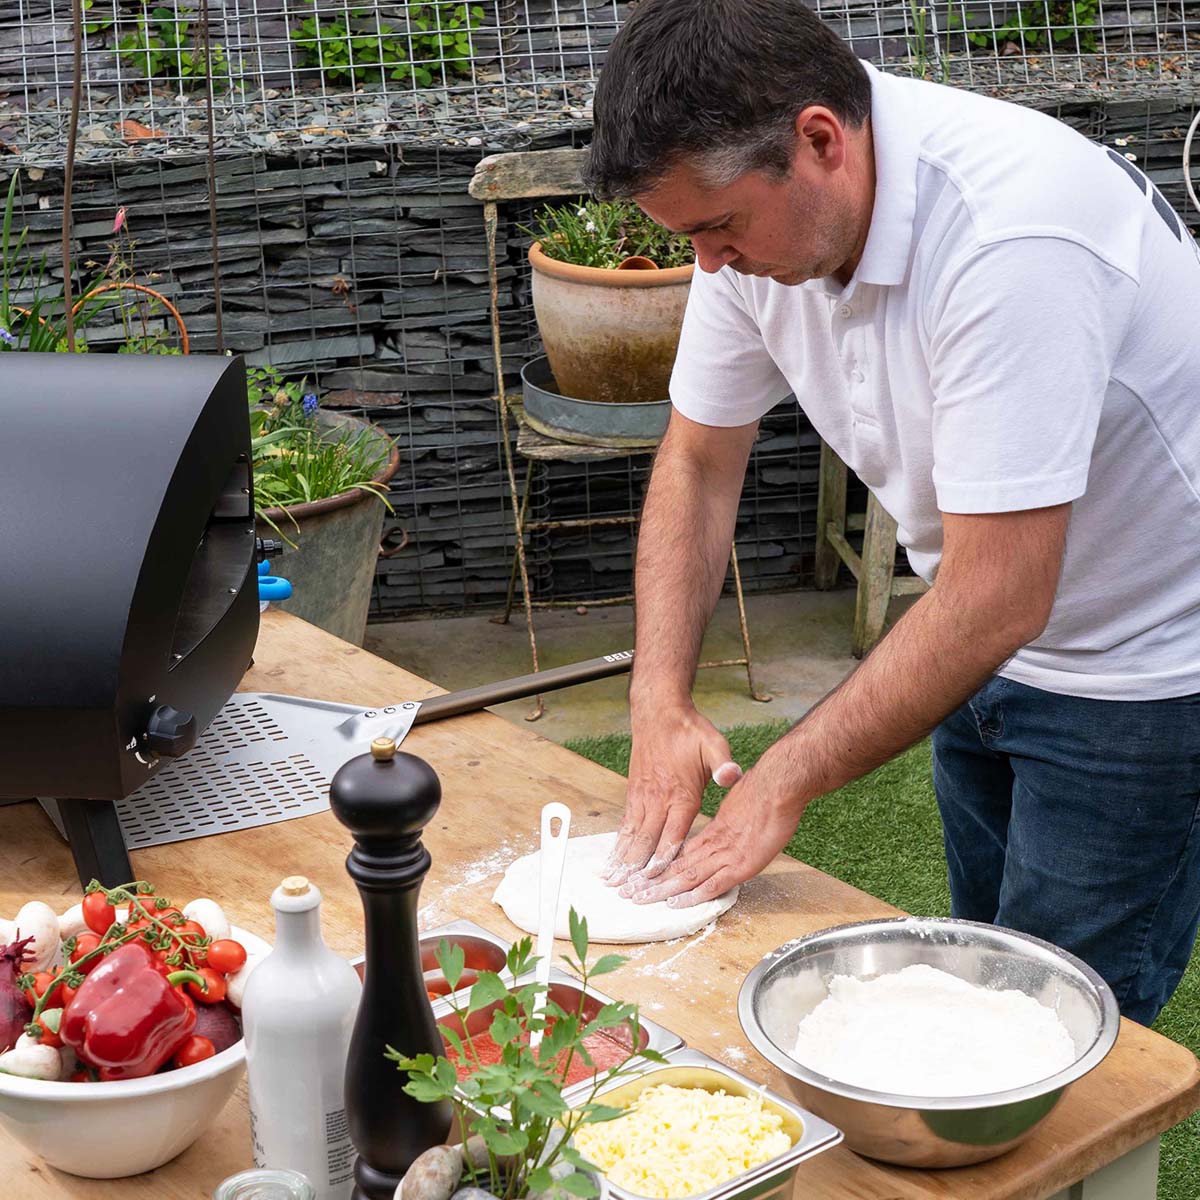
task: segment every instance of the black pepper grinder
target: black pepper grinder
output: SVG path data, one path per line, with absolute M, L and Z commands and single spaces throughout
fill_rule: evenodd
M 370 753 L 353 758 L 338 770 L 330 785 L 331 808 L 337 819 L 351 830 L 356 844 L 345 864 L 361 895 L 365 917 L 364 985 L 347 1061 L 345 1097 L 350 1136 L 358 1153 L 353 1200 L 391 1200 L 398 1183 L 414 1160 L 428 1148 L 445 1142 L 453 1118 L 449 1104 L 424 1104 L 403 1093 L 408 1077 L 384 1056 L 388 1046 L 409 1055 L 445 1053 L 422 976 L 416 914 L 420 887 L 432 861 L 419 836 L 440 805 L 441 789 L 437 774 L 423 759 L 398 751 L 392 738 L 373 740 Z

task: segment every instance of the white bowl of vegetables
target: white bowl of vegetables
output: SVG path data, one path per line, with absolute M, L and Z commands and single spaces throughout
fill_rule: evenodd
M 211 1125 L 242 1077 L 246 1057 L 238 1017 L 245 978 L 271 947 L 256 935 L 229 924 L 215 901 L 193 900 L 181 910 L 150 893 L 97 889 L 60 916 L 39 901 L 25 905 L 14 920 L 0 922 L 0 1127 L 31 1152 L 62 1171 L 91 1178 L 119 1178 L 153 1170 L 182 1152 Z M 139 1032 L 131 1036 L 121 1018 L 132 1012 Z M 80 981 L 63 1002 L 65 980 Z M 189 1005 L 197 1015 L 193 1025 L 185 1015 Z

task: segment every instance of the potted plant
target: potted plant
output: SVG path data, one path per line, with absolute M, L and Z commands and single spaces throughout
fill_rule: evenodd
M 476 1187 L 501 1200 L 548 1196 L 589 1200 L 603 1192 L 599 1171 L 575 1150 L 570 1139 L 580 1126 L 616 1119 L 624 1111 L 597 1102 L 597 1095 L 610 1081 L 636 1073 L 636 1062 L 666 1063 L 661 1054 L 649 1049 L 631 1051 L 623 1061 L 598 1072 L 569 1105 L 563 1095 L 572 1064 L 581 1059 L 590 1069 L 594 1065 L 584 1041 L 606 1030 L 626 1029 L 631 1047 L 638 1045 L 638 1009 L 631 1004 L 609 1003 L 588 1021 L 581 1006 L 588 981 L 619 968 L 626 960 L 618 955 L 605 955 L 589 968 L 587 922 L 571 909 L 570 934 L 576 958 L 564 960 L 582 981 L 580 1010 L 568 1011 L 544 998 L 545 986 L 530 983 L 510 988 L 496 973 L 480 972 L 463 1008 L 452 997 L 464 970 L 464 950 L 443 940 L 436 957 L 450 987 L 455 1016 L 465 1030 L 467 1015 L 495 1006 L 486 1039 L 499 1053 L 480 1053 L 479 1032 L 465 1042 L 447 1023 L 440 1026 L 449 1053 L 438 1057 L 426 1054 L 410 1058 L 389 1047 L 386 1055 L 410 1078 L 404 1091 L 422 1102 L 452 1104 L 463 1147 L 436 1147 L 417 1158 L 398 1194 L 405 1200 L 447 1200 L 420 1187 L 408 1188 L 408 1178 L 425 1182 L 431 1165 L 442 1168 L 435 1173 L 446 1179 L 443 1159 L 453 1162 L 453 1187 Z M 533 971 L 532 940 L 526 937 L 510 949 L 506 968 L 518 982 Z M 534 1030 L 545 1034 L 536 1051 L 529 1044 Z
M 578 206 L 544 207 L 537 216 L 534 227 L 525 231 L 535 239 L 529 250 L 535 315 L 559 394 L 576 399 L 617 403 L 648 403 L 666 400 L 695 259 L 690 241 L 655 224 L 631 202 L 590 201 Z
M 386 486 L 399 467 L 399 453 L 385 432 L 358 417 L 321 410 L 317 395 L 302 382 L 286 381 L 274 367 L 250 367 L 248 377 L 256 517 L 260 535 L 277 534 L 288 546 L 280 571 L 294 586 L 294 597 L 287 602 L 288 611 L 360 646 L 364 639 L 385 511 L 391 511 Z

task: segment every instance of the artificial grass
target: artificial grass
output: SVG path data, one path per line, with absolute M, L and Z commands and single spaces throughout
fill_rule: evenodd
M 862 779 L 812 803 L 784 851 L 891 904 L 917 915 L 948 915 L 950 904 L 939 819 L 931 778 L 930 749 L 927 742 L 914 747 Z M 1158 1200 L 1195 1200 L 1200 1194 L 1200 1115 L 1196 1115 L 1163 1135 Z M 1197 1053 L 1200 1048 L 1200 954 L 1195 953 L 1176 993 L 1155 1024 L 1155 1029 Z M 790 727 L 786 721 L 736 727 L 726 731 L 734 759 L 746 769 Z M 627 734 L 569 740 L 568 748 L 621 774 L 628 774 L 631 740 Z M 713 815 L 725 791 L 710 784 L 703 799 L 703 812 Z

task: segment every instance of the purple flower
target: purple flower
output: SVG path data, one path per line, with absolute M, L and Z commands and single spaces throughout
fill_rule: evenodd
M 303 396 L 302 401 L 303 411 L 305 418 L 311 418 L 315 416 L 318 408 L 319 401 L 317 395 L 309 393 Z
M 0 341 L 11 347 L 17 345 L 18 340 L 5 326 L 0 326 Z

